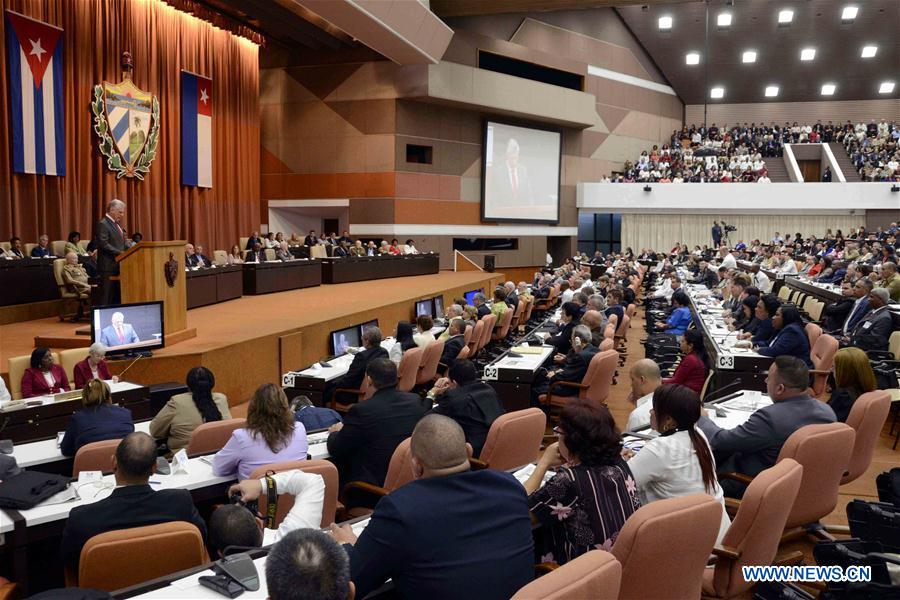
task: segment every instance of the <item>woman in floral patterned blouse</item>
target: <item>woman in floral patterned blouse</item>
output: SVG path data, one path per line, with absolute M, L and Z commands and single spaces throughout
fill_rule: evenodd
M 621 457 L 621 439 L 613 418 L 607 408 L 574 399 L 561 412 L 559 426 L 554 428 L 559 441 L 547 447 L 534 472 L 525 483 L 532 518 L 543 526 L 537 533 L 539 561 L 563 564 L 593 549 L 610 549 L 627 518 L 640 507 L 635 481 L 626 463 Z M 544 477 L 550 468 L 556 468 L 556 474 L 541 488 Z

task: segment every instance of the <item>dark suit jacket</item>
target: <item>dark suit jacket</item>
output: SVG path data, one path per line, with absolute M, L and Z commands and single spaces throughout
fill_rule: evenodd
M 357 353 L 354 357 L 349 367 L 347 372 L 336 380 L 336 387 L 340 388 L 355 389 L 360 387 L 363 381 L 368 363 L 372 360 L 379 358 L 389 358 L 388 352 L 379 345 L 373 348 L 369 348 Z
M 764 356 L 775 357 L 783 355 L 789 355 L 803 360 L 809 368 L 814 368 L 810 358 L 810 351 L 808 338 L 801 324 L 796 322 L 790 324 L 775 332 L 768 345 L 757 350 L 759 354 Z
M 856 389 L 847 387 L 849 388 L 837 388 L 833 390 L 828 402 L 835 413 L 837 420 L 841 422 L 846 422 L 853 405 L 860 394 Z
M 261 249 L 257 252 L 251 250 L 247 252 L 245 259 L 245 263 L 250 262 L 260 262 L 258 263 L 266 262 L 266 255 L 264 249 Z
M 338 245 L 334 248 L 332 256 L 337 257 L 344 257 L 348 256 L 348 251 L 342 246 Z
M 89 443 L 106 440 L 120 439 L 133 432 L 134 428 L 131 411 L 122 407 L 111 404 L 106 404 L 93 408 L 87 408 L 73 413 L 67 426 L 65 434 L 60 446 L 60 450 L 64 456 L 74 456 L 81 447 Z
M 40 246 L 35 246 L 31 251 L 31 257 L 42 258 L 51 256 L 52 252 L 50 248 L 43 248 Z
M 848 333 L 852 333 L 869 311 L 869 303 L 868 298 L 865 298 L 857 305 L 854 300 L 854 304 L 851 308 L 846 323 Z M 854 311 L 854 307 L 856 307 L 855 313 Z
M 82 548 L 91 537 L 105 532 L 175 521 L 186 521 L 196 526 L 205 539 L 206 526 L 195 506 L 190 493 L 186 490 L 152 490 L 150 485 L 129 485 L 114 489 L 109 497 L 93 503 L 72 508 L 61 541 L 61 551 L 64 564 L 77 568 Z
M 555 347 L 557 353 L 567 354 L 571 348 L 571 338 L 572 330 L 578 325 L 574 319 L 563 326 L 557 334 L 549 337 L 546 341 L 546 343 Z
M 454 364 L 457 357 L 465 344 L 464 336 L 462 333 L 449 338 L 445 342 L 444 348 L 439 362 L 447 366 L 448 368 Z
M 844 295 L 839 301 L 825 306 L 822 315 L 824 323 L 824 329 L 827 331 L 833 331 L 838 330 L 842 327 L 854 305 L 855 299 Z
M 707 417 L 701 417 L 697 424 L 704 433 L 716 455 L 717 471 L 722 472 L 736 471 L 753 476 L 774 465 L 783 444 L 796 430 L 806 425 L 831 423 L 836 421 L 834 412 L 829 406 L 812 397 L 804 394 L 774 403 L 756 411 L 741 425 L 732 429 L 721 429 Z
M 344 424 L 342 430 L 329 434 L 327 446 L 330 455 L 339 466 L 342 482 L 363 481 L 379 486 L 383 485 L 391 457 L 397 446 L 410 435 L 419 419 L 427 413 L 429 403 L 415 394 L 397 391 L 394 387 L 380 389 L 369 399 L 353 405 L 344 418 Z
M 186 267 L 194 267 L 198 265 L 199 261 L 197 254 L 189 255 L 185 254 L 185 263 Z
M 491 313 L 491 311 L 485 302 L 477 307 L 477 313 L 479 317 L 480 318 L 485 316 Z
M 870 311 L 855 328 L 850 339 L 850 344 L 860 348 L 865 351 L 887 351 L 889 339 L 893 328 L 893 320 L 887 306 L 875 311 Z
M 597 347 L 593 345 L 589 345 L 578 352 L 570 351 L 565 362 L 563 368 L 559 371 L 550 379 L 550 383 L 561 381 L 580 383 L 587 372 L 591 360 L 599 351 Z M 554 391 L 554 395 L 565 396 L 577 396 L 578 390 L 574 388 L 566 386 L 558 386 Z
M 715 288 L 718 283 L 718 277 L 715 271 L 708 268 L 706 270 L 700 271 L 695 279 L 696 282 L 702 284 L 711 289 Z
M 472 445 L 475 457 L 479 456 L 484 445 L 489 429 L 494 420 L 505 412 L 494 389 L 488 384 L 482 381 L 476 381 L 463 386 L 449 390 L 438 397 L 438 406 L 433 409 L 434 413 L 445 415 L 457 421 L 465 433 L 466 441 Z
M 491 470 L 480 470 L 412 481 L 383 497 L 376 506 L 370 522 L 354 546 L 345 545 L 351 563 L 351 578 L 356 585 L 358 597 L 363 597 L 391 578 L 402 598 L 436 600 L 467 598 L 482 600 L 506 600 L 533 578 L 533 544 L 530 518 L 524 488 L 508 473 Z
M 519 302 L 518 294 L 515 291 L 508 294 L 505 299 L 506 304 L 510 306 L 511 308 L 515 309 Z
M 245 247 L 245 250 L 252 250 L 254 247 L 256 243 L 260 243 L 262 246 L 262 242 L 260 238 L 249 237 L 247 243 Z
M 95 238 L 97 243 L 97 269 L 100 274 L 109 275 L 115 275 L 119 274 L 119 266 L 115 259 L 120 254 L 125 251 L 125 239 L 118 225 L 105 216 L 97 225 L 95 234 Z
M 304 245 L 309 246 L 317 245 L 318 243 L 318 239 L 312 236 L 307 235 L 304 239 Z

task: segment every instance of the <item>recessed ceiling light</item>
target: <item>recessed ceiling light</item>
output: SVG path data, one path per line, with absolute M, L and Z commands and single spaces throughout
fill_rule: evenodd
M 879 93 L 884 94 L 889 94 L 893 92 L 895 87 L 895 82 L 881 82 L 879 89 Z
M 829 95 L 829 96 L 834 94 L 836 89 L 836 85 L 829 83 L 823 85 L 821 89 L 821 94 L 824 95 Z
M 687 65 L 695 65 L 699 64 L 700 58 L 699 53 L 693 52 L 686 54 L 685 59 Z
M 722 12 L 718 14 L 717 21 L 717 25 L 720 27 L 727 27 L 731 26 L 732 22 L 732 13 L 725 11 L 727 12 Z
M 877 52 L 877 46 L 869 45 L 862 48 L 861 57 L 864 58 L 870 58 L 875 56 Z
M 660 30 L 670 30 L 673 24 L 673 20 L 671 16 L 663 16 L 658 19 L 658 26 Z
M 793 10 L 786 9 L 782 10 L 778 13 L 778 23 L 783 24 L 787 24 L 792 22 L 794 14 Z
M 806 48 L 801 50 L 800 61 L 809 61 L 814 60 L 816 53 L 816 48 Z
M 752 63 L 756 62 L 757 56 L 757 52 L 753 50 L 743 51 L 742 58 L 742 63 Z
M 765 89 L 765 96 L 768 97 L 775 97 L 778 95 L 779 91 L 779 87 L 777 86 L 771 85 L 773 86 L 767 86 Z
M 858 13 L 858 6 L 849 5 L 844 7 L 842 13 L 842 21 L 851 21 L 855 19 Z
M 710 97 L 714 99 L 719 99 L 724 97 L 724 87 L 713 87 L 710 91 Z

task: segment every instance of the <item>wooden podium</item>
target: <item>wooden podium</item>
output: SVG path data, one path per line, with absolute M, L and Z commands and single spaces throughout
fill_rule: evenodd
M 116 257 L 120 270 L 119 276 L 122 302 L 126 304 L 156 301 L 163 301 L 165 345 L 171 345 L 197 336 L 196 329 L 188 329 L 186 316 L 187 310 L 184 241 L 152 241 L 138 243 Z M 173 259 L 177 265 L 174 269 L 174 280 L 170 286 L 166 276 L 167 264 Z

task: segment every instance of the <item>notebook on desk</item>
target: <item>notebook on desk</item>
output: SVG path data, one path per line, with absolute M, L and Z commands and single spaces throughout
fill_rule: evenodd
M 538 355 L 543 353 L 543 346 L 515 346 L 510 349 L 511 352 L 522 354 L 534 354 Z

